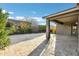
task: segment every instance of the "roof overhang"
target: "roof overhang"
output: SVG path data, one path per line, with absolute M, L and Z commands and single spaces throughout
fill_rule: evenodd
M 54 21 L 62 23 L 69 24 L 75 22 L 77 20 L 77 16 L 79 13 L 79 8 L 75 8 L 77 7 L 73 8 L 57 13 L 53 14 L 43 17 L 44 18 L 48 19 L 46 20 Z

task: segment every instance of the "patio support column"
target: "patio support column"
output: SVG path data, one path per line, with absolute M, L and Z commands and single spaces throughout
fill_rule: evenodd
M 78 21 L 77 30 L 78 34 L 77 32 L 78 40 L 78 45 L 77 52 L 78 54 L 77 55 L 79 56 L 79 13 L 78 15 L 78 19 L 77 23 Z
M 71 37 L 73 34 L 72 35 L 73 30 L 72 27 L 73 29 L 72 23 L 71 26 Z
M 46 19 L 46 39 L 49 40 L 50 38 L 50 20 Z

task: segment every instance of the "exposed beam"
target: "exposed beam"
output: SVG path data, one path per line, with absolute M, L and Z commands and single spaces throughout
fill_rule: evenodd
M 78 12 L 75 12 L 62 15 L 53 17 L 47 18 L 51 20 L 64 18 L 72 16 L 79 14 L 79 10 Z
M 52 21 L 60 24 L 65 24 L 63 22 L 56 20 L 54 20 Z

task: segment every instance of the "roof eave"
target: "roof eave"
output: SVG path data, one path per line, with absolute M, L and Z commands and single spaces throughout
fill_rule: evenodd
M 71 8 L 66 10 L 62 12 L 58 12 L 58 13 L 47 15 L 49 16 L 44 16 L 43 18 L 47 19 L 48 18 L 56 16 L 63 14 L 70 12 L 79 10 L 79 8 L 78 8 L 74 7 L 76 8 Z

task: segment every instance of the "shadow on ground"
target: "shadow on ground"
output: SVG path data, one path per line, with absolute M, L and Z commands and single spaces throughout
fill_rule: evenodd
M 28 56 L 40 56 L 41 53 L 45 47 L 48 42 L 48 40 L 46 40 L 42 42 L 36 49 L 31 52 Z

